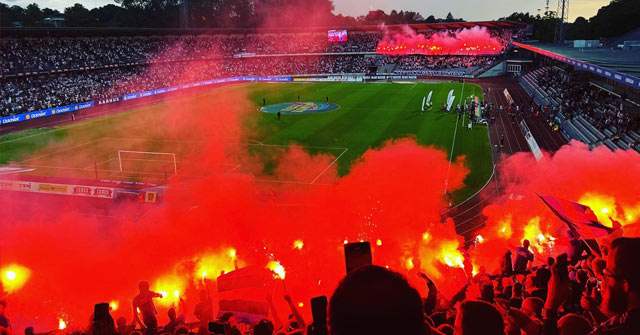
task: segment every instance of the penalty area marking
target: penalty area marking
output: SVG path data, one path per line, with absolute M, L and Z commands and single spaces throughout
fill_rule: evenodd
M 19 163 L 23 167 L 29 168 L 62 169 L 66 170 L 87 171 L 94 170 L 97 165 L 97 172 L 108 172 L 112 176 L 122 173 L 121 171 L 110 169 L 101 169 L 100 167 L 109 162 L 116 160 L 116 158 L 111 158 L 83 167 L 70 167 L 42 165 L 23 165 L 23 163 L 40 158 L 54 155 L 71 150 L 87 146 L 91 144 L 105 140 L 136 141 L 166 142 L 181 143 L 205 143 L 205 141 L 183 140 L 146 139 L 134 138 L 103 137 L 98 139 L 46 154 L 28 159 Z M 341 147 L 314 146 L 278 144 L 267 144 L 251 139 L 247 139 L 249 146 L 270 147 L 321 149 L 328 150 L 342 150 L 342 152 L 329 164 L 312 180 L 308 182 L 298 181 L 255 179 L 256 181 L 274 183 L 300 184 L 305 185 L 322 185 L 316 182 L 349 150 L 349 148 Z M 242 168 L 241 164 L 230 165 L 230 169 L 223 173 L 228 174 Z M 150 175 L 155 173 L 148 173 L 144 172 L 143 175 Z M 176 160 L 177 164 L 183 160 Z M 136 172 L 134 171 L 122 171 L 125 172 Z

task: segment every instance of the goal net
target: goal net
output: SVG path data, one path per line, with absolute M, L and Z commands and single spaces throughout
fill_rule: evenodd
M 175 153 L 161 152 L 148 152 L 140 151 L 118 150 L 117 155 L 117 161 L 116 171 L 119 171 L 121 175 L 148 175 L 162 177 L 177 175 L 177 163 Z

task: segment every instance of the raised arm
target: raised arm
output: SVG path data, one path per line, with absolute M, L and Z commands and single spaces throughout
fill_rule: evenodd
M 267 303 L 268 301 L 269 308 L 273 317 L 274 323 L 274 329 L 278 330 L 279 329 L 283 326 L 282 320 L 280 318 L 272 298 L 271 294 L 270 294 L 266 296 Z
M 424 303 L 425 312 L 428 314 L 431 314 L 435 308 L 437 301 L 437 296 L 438 290 L 436 286 L 432 280 L 425 274 L 421 272 L 419 275 L 425 282 L 428 288 L 428 293 Z
M 289 306 L 291 311 L 299 326 L 301 330 L 306 330 L 306 324 L 302 316 L 289 293 L 285 291 L 284 298 Z

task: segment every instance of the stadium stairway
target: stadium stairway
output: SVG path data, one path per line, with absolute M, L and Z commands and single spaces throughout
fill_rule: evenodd
M 487 68 L 480 68 L 477 70 L 476 77 L 480 78 L 493 77 L 499 76 L 504 74 L 506 73 L 505 69 L 506 69 L 505 61 L 501 61 L 501 62 Z

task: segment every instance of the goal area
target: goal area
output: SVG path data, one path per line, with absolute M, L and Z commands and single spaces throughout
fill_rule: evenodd
M 165 152 L 131 151 L 129 150 L 117 150 L 117 170 L 122 175 L 148 175 L 165 176 L 165 177 L 177 175 L 178 171 L 176 157 L 175 153 Z

